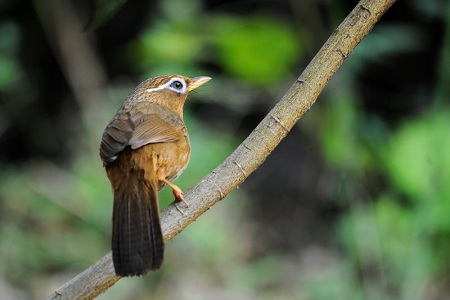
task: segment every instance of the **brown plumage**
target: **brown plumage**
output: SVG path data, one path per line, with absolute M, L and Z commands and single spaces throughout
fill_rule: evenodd
M 188 78 L 180 75 L 168 75 L 148 79 L 140 84 L 128 97 L 104 131 L 100 147 L 100 155 L 113 188 L 114 198 L 112 244 L 113 260 L 116 273 L 121 276 L 145 275 L 148 271 L 160 268 L 163 260 L 164 244 L 160 222 L 157 192 L 167 184 L 171 187 L 175 196 L 179 200 L 184 201 L 181 189 L 172 183 L 182 172 L 189 161 L 190 149 L 188 133 L 183 121 L 183 106 L 189 92 L 209 81 L 209 77 Z

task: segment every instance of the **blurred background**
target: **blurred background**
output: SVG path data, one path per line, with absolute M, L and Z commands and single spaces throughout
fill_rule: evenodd
M 122 279 L 98 299 L 450 299 L 450 284 L 450 7 L 446 0 L 410 0 L 396 3 L 348 58 L 311 109 L 261 167 L 236 190 L 193 223 L 166 246 L 166 256 L 162 269 L 143 278 Z M 137 1 L 1 0 L 0 7 L 0 293 L 2 299 L 42 299 L 110 251 L 112 192 L 97 152 L 102 132 L 115 111 L 138 83 L 151 76 L 170 73 L 212 76 L 213 80 L 190 96 L 184 112 L 193 150 L 190 165 L 176 183 L 187 190 L 223 160 L 246 137 L 287 90 L 357 1 L 327 0 L 228 1 L 198 0 Z M 163 208 L 173 200 L 170 190 L 159 193 Z

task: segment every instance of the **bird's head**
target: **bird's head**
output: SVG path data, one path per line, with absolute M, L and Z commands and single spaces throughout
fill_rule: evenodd
M 166 75 L 164 76 L 159 76 L 151 78 L 141 83 L 136 89 L 133 96 L 133 101 L 158 103 L 174 110 L 182 114 L 183 106 L 189 93 L 209 81 L 212 78 L 205 76 L 201 76 L 190 78 L 179 75 Z

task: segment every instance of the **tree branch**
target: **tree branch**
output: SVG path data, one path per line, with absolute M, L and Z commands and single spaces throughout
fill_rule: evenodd
M 376 23 L 395 0 L 363 0 L 352 11 L 332 35 L 300 76 L 280 101 L 269 113 L 255 129 L 227 159 L 192 188 L 185 193 L 185 198 L 190 204 L 189 208 L 177 203 L 171 205 L 161 213 L 161 219 L 165 241 L 169 241 L 203 213 L 223 198 L 245 180 L 253 171 L 259 167 L 295 124 L 310 108 L 331 77 L 338 69 L 351 52 L 370 31 Z M 121 278 L 115 275 L 110 252 L 96 263 L 78 275 L 47 298 L 50 299 L 91 299 L 103 292 Z

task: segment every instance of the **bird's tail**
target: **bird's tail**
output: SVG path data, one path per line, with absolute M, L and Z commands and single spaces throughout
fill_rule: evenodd
M 160 222 L 159 213 L 157 190 L 156 186 L 144 178 L 144 170 L 134 170 L 129 174 L 129 178 L 121 181 L 120 186 L 115 188 L 114 195 L 113 224 L 112 241 L 112 248 L 114 267 L 117 275 L 124 276 L 129 276 L 144 275 L 150 270 L 154 270 L 160 268 L 163 260 L 164 250 L 164 244 Z

